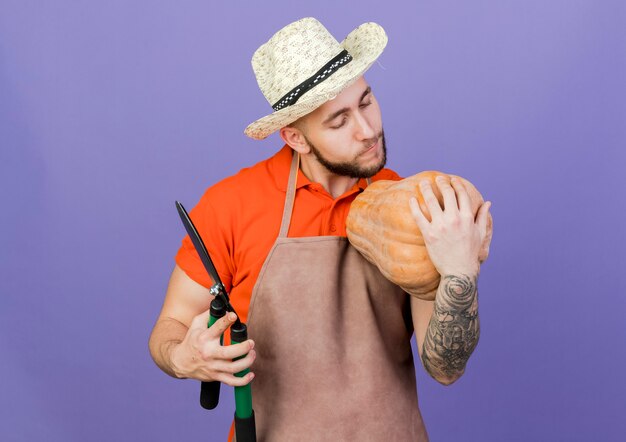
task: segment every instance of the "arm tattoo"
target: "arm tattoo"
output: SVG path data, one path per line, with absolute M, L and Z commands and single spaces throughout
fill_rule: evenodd
M 452 383 L 463 373 L 466 364 L 477 344 L 480 332 L 478 312 L 477 291 L 477 276 L 459 275 L 447 275 L 442 278 L 439 286 L 434 304 L 434 313 L 429 323 L 423 347 L 422 360 L 427 371 L 435 378 L 443 383 Z

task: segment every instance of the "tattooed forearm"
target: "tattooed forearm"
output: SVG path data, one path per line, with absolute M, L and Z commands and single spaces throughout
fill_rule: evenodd
M 452 383 L 462 375 L 468 360 L 478 342 L 480 330 L 479 324 L 477 294 L 477 276 L 461 275 L 445 275 L 441 279 L 434 304 L 434 311 L 427 330 L 423 347 L 422 358 L 424 366 L 431 376 L 446 385 Z

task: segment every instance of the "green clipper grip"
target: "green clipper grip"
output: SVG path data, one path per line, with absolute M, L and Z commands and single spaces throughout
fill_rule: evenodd
M 256 434 L 254 414 L 252 406 L 252 398 L 251 387 L 250 383 L 244 386 L 235 387 L 235 403 L 236 407 L 235 416 L 235 426 L 236 438 L 238 442 L 243 442 L 256 441 Z M 231 326 L 231 341 L 233 345 L 248 340 L 247 332 L 247 328 L 245 324 L 238 321 Z M 238 377 L 244 377 L 249 371 L 249 369 L 245 369 L 234 375 Z M 235 359 L 236 360 L 245 357 L 245 355 Z
M 200 404 L 204 408 L 210 410 L 216 408 L 219 402 L 220 388 L 221 384 L 219 381 L 203 382 L 201 384 Z M 208 325 L 209 327 L 226 314 L 226 310 L 224 302 L 217 296 L 211 303 L 210 308 L 210 317 Z M 223 334 L 220 338 L 220 342 L 223 346 Z

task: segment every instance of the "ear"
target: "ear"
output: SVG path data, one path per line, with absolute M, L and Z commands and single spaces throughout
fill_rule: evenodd
M 298 127 L 294 126 L 286 126 L 281 128 L 279 132 L 280 136 L 285 143 L 298 152 L 302 155 L 307 154 L 311 151 L 306 141 L 302 132 Z

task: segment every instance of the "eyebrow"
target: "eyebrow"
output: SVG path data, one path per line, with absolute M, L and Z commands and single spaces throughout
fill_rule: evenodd
M 343 108 L 338 110 L 339 111 L 334 112 L 323 121 L 322 124 L 327 124 L 338 116 L 349 111 L 350 110 L 347 106 Z M 359 104 L 371 91 L 371 87 L 369 85 L 362 94 L 359 100 Z

